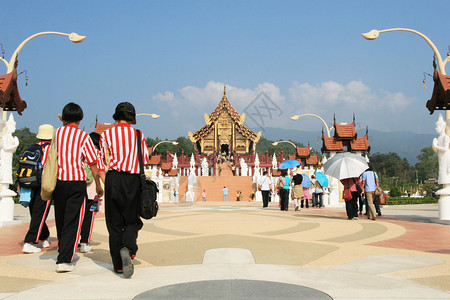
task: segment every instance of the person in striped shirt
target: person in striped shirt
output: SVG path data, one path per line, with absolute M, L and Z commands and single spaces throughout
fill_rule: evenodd
M 84 215 L 87 195 L 86 188 L 86 174 L 83 166 L 85 162 L 89 165 L 94 177 L 97 195 L 102 196 L 103 190 L 100 184 L 99 173 L 96 165 L 98 157 L 93 142 L 87 133 L 77 128 L 83 118 L 83 111 L 79 105 L 71 102 L 64 107 L 60 118 L 64 126 L 57 129 L 53 146 L 58 151 L 58 174 L 56 186 L 52 196 L 54 201 L 55 217 L 58 241 L 57 272 L 69 272 L 74 270 L 73 259 L 76 252 Z
M 137 146 L 137 132 L 130 124 L 136 124 L 136 115 L 134 106 L 128 102 L 122 102 L 117 105 L 113 117 L 118 123 L 116 126 L 105 131 L 101 134 L 101 147 L 102 157 L 109 157 L 109 167 L 106 175 L 105 190 L 105 211 L 106 223 L 109 234 L 109 247 L 115 273 L 122 273 L 126 278 L 131 277 L 134 271 L 132 260 L 136 254 L 138 249 L 137 240 L 138 231 L 142 228 L 143 224 L 139 216 L 140 174 Z M 142 133 L 139 142 L 141 144 L 144 165 L 149 163 L 147 144 Z
M 39 186 L 31 189 L 31 198 L 29 208 L 31 218 L 29 228 L 24 240 L 24 245 L 22 251 L 24 253 L 36 253 L 41 252 L 41 248 L 37 247 L 38 245 L 44 248 L 50 247 L 49 237 L 50 233 L 48 227 L 45 223 L 49 213 L 51 201 L 42 201 L 40 194 L 41 187 Z M 36 145 L 42 146 L 43 154 L 40 162 L 43 169 L 46 162 L 48 154 L 48 148 L 50 145 L 53 135 L 54 127 L 49 124 L 44 124 L 39 127 L 38 133 L 36 136 L 39 140 Z

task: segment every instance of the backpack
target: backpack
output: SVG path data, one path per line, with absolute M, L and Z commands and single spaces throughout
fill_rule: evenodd
M 40 187 L 41 183 L 41 179 L 43 167 L 41 163 L 45 145 L 46 147 L 50 143 L 45 143 L 42 145 L 35 144 L 26 149 L 22 155 L 19 160 L 17 173 L 17 177 L 20 187 L 27 188 L 35 188 Z

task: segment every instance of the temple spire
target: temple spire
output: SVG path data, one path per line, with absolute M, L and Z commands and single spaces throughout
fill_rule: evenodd
M 224 85 L 224 96 L 226 96 L 226 85 Z

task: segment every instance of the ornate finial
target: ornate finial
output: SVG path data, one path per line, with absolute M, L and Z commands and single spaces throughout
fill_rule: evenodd
M 224 85 L 224 97 L 226 94 L 226 85 Z

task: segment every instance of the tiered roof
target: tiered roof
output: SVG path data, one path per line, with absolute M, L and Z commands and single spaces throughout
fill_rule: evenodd
M 8 74 L 0 75 L 0 106 L 6 111 L 17 111 L 21 116 L 23 111 L 27 107 L 27 103 L 21 99 L 18 89 L 17 82 L 17 72 L 15 67 L 14 70 Z
M 370 146 L 368 140 L 368 129 L 366 129 L 366 134 L 362 137 L 357 137 L 355 126 L 355 116 L 353 116 L 353 122 L 350 124 L 338 124 L 334 119 L 334 136 L 332 137 L 325 136 L 322 131 L 322 135 L 323 145 L 321 149 L 322 153 L 327 152 L 344 152 L 344 147 L 348 151 L 352 152 L 359 151 L 370 151 Z
M 225 110 L 229 113 L 232 119 L 235 123 L 236 129 L 245 137 L 255 142 L 258 142 L 261 134 L 260 133 L 256 133 L 243 124 L 245 118 L 245 114 L 240 115 L 234 108 L 231 104 L 226 95 L 226 91 L 224 87 L 223 96 L 221 100 L 218 105 L 211 114 L 207 115 L 205 113 L 205 120 L 206 124 L 200 129 L 193 134 L 190 134 L 191 141 L 195 142 L 206 136 L 208 134 L 214 129 L 214 122 L 217 121 L 222 111 Z
M 96 133 L 101 134 L 106 130 L 115 127 L 117 124 L 117 122 L 116 122 L 112 124 L 103 124 L 96 121 L 96 125 L 95 130 Z

